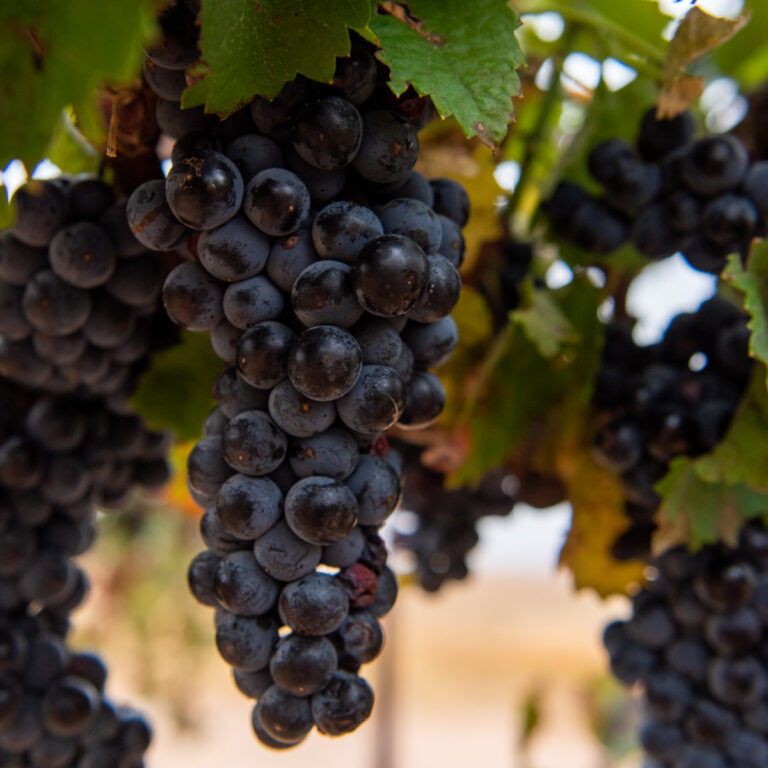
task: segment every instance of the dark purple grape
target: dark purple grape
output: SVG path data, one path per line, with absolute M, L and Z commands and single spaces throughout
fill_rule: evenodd
M 363 309 L 357 301 L 353 290 L 350 266 L 340 261 L 325 259 L 310 265 L 299 274 L 294 283 L 291 292 L 291 301 L 295 315 L 305 326 L 330 325 L 347 328 L 355 324 L 363 314 Z
M 366 433 L 383 431 L 393 425 L 400 417 L 405 406 L 406 394 L 405 385 L 396 370 L 388 366 L 371 366 L 362 366 L 360 375 L 352 389 L 338 400 L 336 404 L 339 416 L 344 423 L 353 430 Z
M 363 119 L 353 105 L 345 99 L 335 96 L 329 96 L 303 105 L 293 114 L 292 129 L 293 148 L 307 163 L 326 171 L 338 169 L 351 163 L 360 148 L 363 136 Z
M 259 274 L 265 267 L 270 249 L 270 239 L 257 229 L 241 214 L 215 229 L 203 232 L 198 239 L 197 252 L 200 263 L 211 275 L 226 282 L 239 281 Z
M 415 307 L 409 311 L 408 318 L 423 323 L 435 322 L 448 315 L 458 302 L 461 291 L 461 279 L 458 272 L 448 259 L 440 255 L 428 255 L 429 269 L 429 274 L 427 286 Z
M 748 171 L 749 159 L 745 148 L 738 138 L 729 134 L 722 134 L 697 140 L 687 151 L 681 165 L 682 180 L 694 193 L 706 197 L 711 197 L 733 189 L 741 183 Z
M 235 163 L 246 185 L 258 173 L 266 169 L 283 167 L 283 154 L 278 144 L 270 138 L 257 134 L 245 134 L 237 137 L 227 146 L 226 153 L 227 157 Z
M 380 526 L 396 508 L 400 499 L 401 486 L 398 474 L 386 461 L 376 456 L 361 455 L 355 471 L 346 481 L 346 485 L 355 496 L 358 504 L 358 521 L 359 525 Z
M 300 635 L 292 634 L 278 641 L 270 663 L 270 671 L 276 685 L 295 696 L 309 696 L 323 689 L 330 680 L 337 667 L 337 654 L 333 644 L 325 637 L 304 637 Z
M 169 207 L 179 221 L 194 230 L 210 230 L 220 226 L 236 215 L 243 201 L 244 184 L 237 167 L 224 155 L 211 151 L 203 151 L 182 158 L 172 167 L 166 179 L 166 196 Z
M 222 284 L 209 275 L 201 266 L 195 263 L 182 263 L 175 267 L 167 276 L 162 290 L 165 309 L 172 320 L 187 329 L 196 331 L 209 330 L 218 324 L 223 319 L 223 311 L 222 307 L 224 292 Z
M 239 616 L 256 616 L 268 613 L 276 603 L 279 592 L 279 584 L 265 573 L 256 560 L 252 552 L 245 550 L 232 553 L 224 557 L 218 565 L 214 582 L 214 589 L 218 603 L 223 607 Z
M 390 317 L 405 314 L 416 305 L 429 282 L 429 263 L 425 254 L 413 241 L 398 235 L 384 235 L 370 241 L 360 252 L 352 273 L 352 277 L 356 296 L 363 308 L 375 315 Z
M 116 263 L 116 251 L 104 229 L 88 221 L 80 221 L 60 229 L 52 239 L 49 250 L 50 263 L 53 270 L 60 278 L 73 285 L 82 288 L 94 288 L 105 283 L 114 271 Z
M 190 591 L 197 601 L 206 606 L 214 607 L 218 605 L 214 588 L 215 575 L 221 558 L 213 552 L 206 550 L 196 555 L 189 565 L 187 579 Z
M 319 636 L 326 635 L 336 630 L 342 624 L 348 613 L 349 605 L 347 594 L 337 580 L 326 574 L 314 573 L 286 585 L 283 590 L 279 600 L 279 611 L 281 620 L 297 633 L 308 636 Z
M 457 181 L 446 178 L 438 178 L 430 181 L 434 196 L 434 203 L 432 207 L 435 213 L 444 215 L 453 221 L 462 229 L 467 223 L 470 215 L 470 203 L 468 194 L 462 185 Z
M 297 477 L 323 476 L 343 480 L 353 473 L 357 465 L 359 453 L 356 441 L 348 431 L 340 427 L 333 427 L 317 435 L 293 440 L 289 450 L 289 460 L 291 468 Z
M 210 114 L 206 114 L 202 106 L 184 109 L 179 102 L 158 97 L 155 113 L 157 124 L 162 132 L 174 140 L 192 133 L 208 133 L 215 123 L 216 117 Z
M 329 477 L 316 476 L 303 478 L 296 483 L 286 495 L 284 508 L 286 521 L 297 536 L 307 542 L 321 546 L 334 543 L 349 535 L 357 519 L 358 507 L 356 499 L 352 491 L 339 481 Z
M 298 275 L 308 266 L 316 261 L 318 257 L 316 253 L 312 242 L 311 229 L 306 222 L 297 232 L 284 238 L 273 240 L 266 268 L 266 273 L 275 285 L 289 294 Z
M 226 462 L 235 470 L 244 474 L 256 476 L 267 474 L 277 468 L 285 457 L 287 449 L 287 439 L 285 433 L 280 430 L 266 413 L 259 411 L 245 411 L 232 419 L 225 429 L 221 439 L 222 453 Z
M 363 114 L 363 139 L 353 163 L 355 169 L 363 178 L 376 183 L 388 183 L 406 180 L 418 157 L 419 145 L 417 131 L 411 123 L 386 110 L 377 110 Z
M 245 475 L 237 474 L 230 477 L 222 484 L 216 500 L 216 513 L 223 528 L 237 539 L 255 539 L 264 534 L 281 519 L 283 496 L 276 484 L 267 477 L 249 477 Z
M 18 188 L 11 199 L 11 203 L 15 216 L 11 232 L 17 240 L 29 246 L 40 247 L 47 246 L 57 231 L 66 224 L 71 214 L 70 204 L 66 192 L 55 182 L 47 180 L 30 179 Z
M 280 521 L 257 539 L 254 543 L 253 552 L 258 563 L 271 577 L 280 581 L 292 582 L 313 572 L 321 558 L 321 548 L 317 545 L 309 543 L 299 538 L 290 528 L 283 518 Z
M 23 286 L 30 280 L 35 273 L 48 266 L 48 257 L 46 248 L 29 246 L 14 237 L 9 231 L 0 233 L 0 280 L 10 285 Z
M 382 222 L 371 209 L 348 201 L 335 201 L 323 208 L 316 216 L 312 226 L 312 239 L 318 255 L 322 258 L 332 259 L 354 265 L 358 253 L 365 244 L 384 233 Z
M 241 375 L 251 386 L 261 389 L 270 389 L 280 383 L 287 375 L 288 356 L 296 337 L 290 329 L 279 323 L 271 321 L 257 323 L 242 334 L 237 346 L 237 365 Z
M 222 305 L 224 314 L 230 323 L 241 330 L 245 330 L 263 322 L 277 319 L 282 314 L 284 306 L 284 298 L 282 293 L 266 276 L 258 275 L 253 277 L 230 284 L 224 293 Z
M 405 390 L 405 405 L 398 421 L 402 429 L 420 429 L 432 423 L 442 412 L 445 405 L 445 390 L 440 380 L 434 374 L 423 371 L 414 371 Z
M 275 422 L 288 434 L 294 437 L 309 437 L 324 431 L 334 423 L 337 414 L 334 402 L 330 401 L 323 402 L 312 400 L 298 392 L 289 381 L 282 381 L 271 390 L 269 397 L 269 412 Z
M 442 227 L 436 214 L 424 203 L 418 200 L 410 198 L 398 198 L 386 204 L 378 214 L 386 234 L 394 234 L 407 237 L 416 243 L 426 254 L 436 254 L 442 241 Z
M 375 59 L 362 43 L 353 40 L 349 57 L 337 57 L 336 68 L 333 79 L 333 86 L 341 91 L 342 96 L 353 105 L 358 106 L 367 100 L 375 90 L 377 78 L 377 67 Z
M 35 329 L 52 336 L 63 336 L 75 332 L 85 324 L 91 311 L 91 300 L 88 292 L 64 282 L 50 270 L 42 270 L 32 277 L 25 289 L 23 299 L 23 307 L 26 318 Z
M 274 647 L 278 639 L 278 629 L 275 620 L 269 616 L 246 617 L 237 615 L 218 608 L 216 615 L 216 643 L 220 654 L 227 663 L 238 668 L 252 670 L 264 669 L 268 664 Z
M 187 231 L 183 224 L 175 218 L 166 200 L 165 180 L 156 179 L 145 183 L 136 188 L 128 199 L 126 210 L 127 220 L 133 235 L 144 247 L 158 251 L 168 251 L 176 247 L 185 236 Z
M 374 701 L 373 691 L 364 679 L 356 675 L 339 670 L 335 672 L 329 684 L 321 691 L 312 697 L 312 714 L 315 723 L 321 732 L 330 735 L 339 735 L 353 731 L 370 716 Z
M 315 400 L 324 401 L 334 400 L 345 394 L 353 387 L 359 376 L 362 368 L 362 353 L 359 345 L 350 333 L 334 326 L 325 326 L 321 325 L 306 330 L 299 337 L 290 352 L 288 364 L 288 375 L 292 386 L 302 394 Z
M 278 168 L 262 170 L 251 178 L 247 186 L 243 208 L 246 216 L 260 230 L 271 236 L 284 236 L 297 232 L 309 215 L 310 203 L 309 191 L 297 175 L 290 171 Z
M 707 237 L 713 242 L 726 247 L 734 247 L 743 242 L 750 239 L 755 233 L 759 222 L 758 213 L 754 205 L 746 196 L 735 194 L 725 194 L 715 199 L 706 206 L 703 213 L 704 230 Z
M 146 82 L 154 93 L 164 99 L 179 102 L 187 85 L 186 75 L 183 69 L 170 69 L 159 65 L 149 57 L 145 57 L 143 64 L 143 74 Z
M 256 705 L 261 725 L 268 735 L 280 742 L 295 744 L 306 736 L 313 726 L 312 714 L 309 699 L 290 694 L 275 684 L 266 690 Z

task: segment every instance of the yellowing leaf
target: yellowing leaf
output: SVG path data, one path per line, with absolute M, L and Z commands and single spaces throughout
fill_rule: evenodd
M 601 596 L 625 592 L 631 584 L 641 582 L 643 577 L 643 564 L 637 562 L 619 563 L 613 557 L 610 550 L 614 540 L 627 528 L 627 519 L 624 513 L 624 494 L 620 479 L 614 474 L 601 466 L 588 454 L 584 453 L 575 465 L 573 474 L 567 483 L 568 495 L 573 507 L 573 517 L 571 529 L 560 556 L 560 564 L 572 570 L 577 588 L 592 588 Z
M 664 66 L 664 77 L 657 107 L 658 118 L 670 118 L 682 112 L 700 95 L 704 82 L 703 78 L 693 77 L 685 74 L 689 64 L 707 54 L 732 37 L 749 21 L 749 14 L 744 14 L 734 20 L 717 17 L 708 14 L 697 7 L 693 7 L 684 18 L 670 44 Z

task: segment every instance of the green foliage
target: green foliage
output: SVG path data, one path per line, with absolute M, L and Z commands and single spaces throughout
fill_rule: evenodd
M 368 23 L 371 9 L 369 0 L 340 0 L 336 2 L 319 4 L 310 0 L 205 0 L 201 13 L 201 52 L 208 69 L 204 78 L 184 94 L 184 106 L 204 103 L 207 111 L 227 115 L 249 101 L 256 93 L 271 99 L 275 97 L 285 82 L 293 80 L 298 73 L 322 82 L 331 82 L 337 57 L 349 55 L 350 46 L 348 28 L 364 30 Z
M 694 464 L 697 474 L 704 480 L 711 483 L 722 482 L 733 484 L 743 483 L 758 491 L 768 491 L 768 441 L 764 438 L 768 432 L 768 389 L 766 389 L 766 374 L 765 365 L 756 365 L 749 389 L 742 400 L 726 435 L 711 453 L 698 459 Z
M 761 241 L 753 245 L 746 269 L 742 266 L 740 257 L 736 255 L 731 256 L 723 277 L 744 294 L 745 307 L 750 316 L 750 354 L 755 358 L 768 364 L 768 242 Z
M 512 98 L 519 94 L 519 79 L 515 71 L 525 63 L 515 33 L 520 19 L 504 0 L 481 0 L 465 4 L 446 3 L 439 0 L 411 0 L 406 11 L 396 3 L 385 3 L 385 7 L 395 6 L 393 15 L 377 14 L 371 20 L 371 28 L 378 38 L 382 49 L 377 55 L 391 70 L 390 88 L 399 95 L 411 84 L 421 95 L 430 94 L 441 117 L 454 116 L 467 136 L 478 135 L 485 144 L 493 145 L 505 137 L 512 112 Z
M 577 278 L 569 285 L 554 292 L 547 298 L 533 294 L 528 306 L 511 313 L 506 327 L 490 346 L 469 395 L 464 416 L 471 435 L 472 453 L 453 478 L 455 483 L 470 484 L 477 482 L 487 471 L 503 462 L 529 432 L 540 426 L 543 418 L 556 416 L 549 424 L 553 444 L 583 421 L 592 390 L 592 382 L 599 359 L 602 333 L 597 313 L 600 298 L 599 291 L 584 278 Z
M 78 130 L 75 125 L 73 112 L 69 109 L 64 109 L 61 114 L 59 122 L 55 127 L 48 146 L 44 155 L 54 164 L 72 174 L 84 172 L 96 172 L 102 159 L 100 155 Z
M 181 343 L 154 355 L 149 370 L 142 376 L 131 402 L 135 410 L 145 418 L 153 429 L 173 431 L 179 441 L 193 440 L 199 437 L 204 419 L 215 404 L 212 394 L 212 386 L 221 369 L 221 363 L 212 350 L 206 334 L 183 332 Z
M 679 456 L 670 463 L 670 472 L 656 486 L 662 497 L 662 503 L 658 518 L 659 527 L 655 539 L 655 550 L 660 551 L 670 546 L 685 543 L 696 549 L 706 544 L 721 540 L 732 545 L 736 543 L 738 532 L 745 519 L 768 515 L 768 495 L 754 490 L 743 484 L 730 484 L 723 482 L 708 482 L 700 476 L 696 460 Z
M 53 129 L 64 107 L 93 100 L 97 89 L 105 82 L 121 83 L 135 77 L 139 69 L 142 43 L 149 33 L 157 3 L 152 0 L 98 3 L 87 0 L 26 0 L 3 4 L 0 9 L 0 168 L 14 158 L 20 158 L 30 170 L 43 157 Z

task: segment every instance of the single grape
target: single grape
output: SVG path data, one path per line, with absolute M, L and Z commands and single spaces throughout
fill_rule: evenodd
M 309 215 L 310 203 L 309 192 L 299 177 L 290 171 L 278 168 L 273 168 L 260 171 L 249 181 L 245 194 L 244 213 L 253 224 L 264 233 L 275 237 L 288 235 L 297 232 Z
M 286 495 L 284 508 L 286 521 L 297 536 L 307 542 L 321 546 L 334 543 L 347 536 L 354 526 L 357 518 L 358 506 L 354 494 L 342 483 L 330 477 L 314 476 L 300 479 Z
M 258 275 L 247 279 L 232 283 L 225 290 L 222 303 L 224 315 L 233 326 L 245 330 L 265 321 L 277 319 L 282 314 L 284 306 L 284 298 L 282 293 L 266 276 Z
M 235 470 L 244 474 L 256 476 L 265 475 L 277 468 L 284 458 L 287 450 L 287 438 L 266 413 L 259 411 L 245 411 L 232 419 L 225 429 L 221 439 L 222 453 L 226 462 Z
M 406 179 L 418 158 L 419 146 L 417 131 L 413 125 L 391 112 L 384 110 L 374 110 L 363 115 L 363 138 L 358 152 L 353 161 L 354 168 L 363 178 L 376 183 L 402 182 Z
M 256 706 L 259 713 L 260 723 L 269 736 L 281 742 L 294 744 L 304 738 L 314 725 L 309 700 L 305 698 L 296 696 L 275 685 L 265 691 Z
M 57 231 L 66 224 L 71 214 L 70 204 L 66 192 L 54 182 L 48 180 L 30 179 L 18 188 L 11 199 L 11 204 L 15 215 L 11 233 L 19 241 L 29 246 L 38 247 L 47 246 Z
M 345 99 L 335 96 L 329 96 L 301 106 L 293 115 L 292 130 L 293 147 L 306 162 L 323 170 L 334 170 L 345 166 L 352 162 L 360 148 L 363 136 L 363 119 L 355 107 Z
M 291 634 L 279 641 L 270 662 L 270 671 L 276 685 L 295 696 L 309 696 L 323 689 L 330 680 L 337 667 L 337 653 L 331 641 L 324 637 L 304 637 L 300 635 Z
M 346 593 L 337 580 L 327 574 L 313 573 L 286 585 L 281 593 L 278 606 L 281 620 L 299 634 L 307 636 L 320 636 L 329 634 L 341 626 L 349 611 L 349 600 Z
M 298 275 L 308 266 L 316 261 L 318 257 L 316 253 L 312 242 L 311 228 L 306 221 L 297 232 L 284 238 L 274 239 L 270 250 L 266 268 L 266 273 L 275 285 L 285 292 L 289 294 Z
M 388 366 L 363 366 L 360 375 L 352 389 L 338 400 L 336 404 L 340 419 L 353 430 L 366 433 L 382 431 L 393 425 L 400 417 L 405 406 L 406 390 L 404 383 L 395 369 Z
M 283 167 L 283 154 L 278 144 L 268 137 L 257 134 L 245 134 L 237 137 L 227 146 L 226 155 L 236 165 L 246 185 L 259 172 L 267 169 Z
M 187 231 L 184 225 L 176 219 L 166 200 L 165 181 L 158 179 L 143 183 L 134 190 L 127 202 L 126 213 L 129 226 L 134 237 L 145 247 L 157 251 L 168 251 L 177 246 L 185 236 Z
M 384 233 L 382 222 L 370 208 L 347 201 L 335 201 L 323 208 L 316 216 L 312 226 L 312 239 L 318 255 L 322 258 L 332 259 L 354 265 L 358 253 L 365 244 Z
M 265 267 L 270 249 L 270 239 L 253 226 L 244 216 L 238 215 L 222 225 L 212 230 L 201 233 L 197 247 L 197 254 L 201 265 L 213 276 L 226 282 L 239 281 L 259 274 Z
M 374 696 L 372 690 L 364 678 L 340 670 L 335 672 L 329 684 L 321 691 L 312 697 L 312 714 L 315 723 L 321 732 L 330 735 L 339 735 L 353 731 L 369 717 L 373 708 Z
M 347 328 L 355 324 L 363 314 L 363 308 L 358 304 L 353 291 L 350 266 L 340 261 L 326 259 L 310 265 L 300 273 L 293 285 L 291 292 L 291 301 L 295 315 L 305 326 L 330 325 Z
M 434 203 L 432 207 L 435 213 L 444 215 L 455 222 L 461 229 L 468 223 L 470 212 L 470 204 L 469 197 L 463 186 L 454 180 L 445 178 L 437 178 L 430 181 L 434 197 Z
M 428 254 L 436 254 L 442 241 L 442 227 L 436 214 L 423 202 L 409 198 L 398 198 L 386 204 L 378 214 L 386 234 L 393 234 L 405 236 L 412 240 Z
M 299 336 L 290 353 L 288 364 L 288 375 L 292 386 L 302 394 L 315 400 L 325 401 L 334 400 L 348 392 L 354 385 L 360 374 L 362 367 L 362 353 L 360 347 L 350 333 L 334 326 L 319 325 L 306 330 Z
M 224 292 L 222 284 L 209 275 L 201 266 L 195 263 L 181 263 L 168 274 L 162 289 L 164 305 L 171 319 L 189 330 L 199 331 L 211 329 L 223 319 L 222 307 Z
M 321 558 L 321 548 L 317 545 L 309 543 L 299 538 L 290 528 L 283 518 L 254 542 L 253 553 L 258 563 L 272 578 L 286 582 L 292 582 L 313 572 Z
M 321 475 L 339 480 L 343 480 L 353 473 L 358 462 L 359 453 L 357 443 L 348 431 L 340 427 L 332 427 L 317 435 L 293 440 L 289 450 L 289 460 L 291 468 L 299 478 Z
M 88 292 L 64 282 L 50 270 L 42 270 L 32 277 L 25 289 L 23 299 L 24 314 L 31 325 L 37 330 L 52 336 L 63 336 L 71 334 L 83 327 L 87 320 L 91 310 L 91 300 Z
M 267 477 L 249 477 L 245 475 L 235 474 L 227 479 L 222 485 L 216 499 L 216 513 L 223 528 L 234 537 L 241 539 L 255 539 L 264 534 L 281 519 L 282 513 L 283 496 L 276 484 Z
M 256 324 L 241 335 L 237 347 L 236 361 L 241 375 L 250 385 L 259 389 L 271 389 L 284 380 L 287 375 L 288 355 L 297 337 L 288 327 L 276 322 L 267 321 Z
M 277 601 L 279 590 L 278 583 L 264 572 L 256 560 L 252 552 L 246 550 L 231 553 L 223 558 L 217 568 L 214 584 L 214 589 L 218 603 L 228 610 L 241 616 L 257 616 L 269 612 Z
M 428 284 L 429 276 L 429 263 L 423 251 L 413 241 L 398 235 L 384 235 L 370 241 L 360 252 L 352 273 L 353 284 L 358 301 L 371 314 L 387 317 L 405 314 L 416 305 Z
M 267 667 L 274 647 L 278 639 L 278 628 L 274 619 L 267 615 L 249 617 L 241 616 L 218 608 L 216 615 L 216 644 L 220 654 L 227 663 L 238 668 L 252 670 L 259 670 Z
M 429 324 L 410 323 L 402 333 L 403 340 L 410 348 L 414 356 L 414 362 L 417 368 L 428 368 L 441 366 L 450 356 L 458 343 L 458 332 L 456 324 L 452 317 L 448 316 Z

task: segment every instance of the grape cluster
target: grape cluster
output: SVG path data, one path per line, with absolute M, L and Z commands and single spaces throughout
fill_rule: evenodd
M 604 189 L 602 197 L 593 197 L 575 183 L 561 182 L 546 206 L 555 234 L 597 254 L 609 253 L 630 240 L 639 252 L 650 259 L 661 259 L 680 251 L 694 269 L 717 274 L 724 268 L 728 254 L 736 252 L 745 256 L 752 238 L 764 235 L 768 216 L 768 162 L 750 163 L 748 153 L 739 139 L 730 134 L 712 135 L 693 141 L 694 121 L 688 112 L 668 120 L 657 120 L 653 108 L 643 116 L 636 148 L 621 139 L 610 139 L 595 146 L 589 154 L 588 167 L 591 175 Z
M 397 534 L 397 545 L 415 554 L 419 583 L 423 589 L 432 592 L 439 590 L 446 581 L 464 579 L 469 574 L 465 558 L 479 540 L 476 528 L 478 522 L 484 517 L 509 515 L 518 501 L 542 509 L 565 500 L 564 488 L 558 479 L 533 472 L 520 477 L 502 468 L 487 473 L 477 488 L 445 489 L 445 475 L 426 467 L 416 460 L 408 463 L 404 478 L 403 509 L 416 515 L 419 525 L 411 532 Z
M 737 547 L 732 549 L 722 544 L 706 546 L 694 554 L 682 547 L 667 550 L 653 563 L 658 575 L 634 597 L 631 619 L 614 622 L 605 629 L 604 640 L 614 675 L 626 685 L 642 683 L 646 717 L 640 731 L 640 741 L 649 757 L 646 765 L 651 768 L 760 768 L 768 764 L 768 679 L 765 650 L 768 639 L 765 629 L 768 617 L 768 533 L 762 523 L 750 522 L 742 529 Z
M 91 653 L 77 653 L 70 650 L 63 635 L 48 623 L 47 616 L 43 613 L 35 616 L 3 614 L 0 618 L 0 764 L 12 768 L 143 768 L 143 758 L 151 739 L 151 730 L 143 717 L 131 709 L 113 704 L 104 693 L 107 671 L 101 660 Z
M 649 347 L 639 347 L 633 342 L 630 330 L 617 324 L 608 326 L 602 364 L 597 376 L 594 399 L 601 421 L 595 440 L 595 454 L 601 462 L 621 475 L 627 501 L 625 508 L 631 527 L 614 543 L 613 554 L 621 560 L 647 556 L 654 527 L 654 516 L 661 499 L 653 487 L 666 473 L 669 461 L 679 455 L 697 456 L 711 451 L 723 437 L 745 389 L 751 368 L 748 350 L 749 333 L 743 313 L 723 298 L 715 297 L 703 303 L 695 313 L 683 313 L 673 319 L 660 342 Z
M 97 177 L 87 175 L 49 180 L 30 180 L 20 187 L 11 199 L 16 219 L 11 229 L 0 234 L 0 375 L 28 387 L 55 393 L 102 395 L 124 394 L 131 388 L 136 371 L 152 351 L 167 340 L 162 324 L 167 322 L 158 311 L 165 269 L 156 255 L 149 253 L 131 234 L 125 215 L 125 200 L 116 201 L 112 187 Z
M 197 55 L 190 8 L 178 2 L 165 11 L 163 44 L 149 51 L 145 79 L 160 97 L 157 122 L 174 141 L 168 178 L 144 183 L 128 199 L 127 216 L 134 235 L 149 249 L 180 252 L 187 260 L 170 271 L 162 291 L 168 316 L 190 331 L 210 331 L 211 346 L 227 366 L 214 386 L 218 403 L 188 461 L 188 484 L 203 513 L 200 530 L 207 547 L 189 566 L 190 589 L 200 602 L 215 608 L 216 642 L 241 691 L 256 700 L 252 725 L 260 741 L 277 749 L 296 745 L 313 727 L 334 736 L 356 729 L 371 713 L 374 693 L 357 671 L 380 653 L 383 637 L 378 619 L 392 607 L 397 589 L 378 530 L 400 501 L 402 463 L 383 433 L 395 424 L 410 430 L 432 423 L 442 409 L 445 395 L 439 379 L 427 370 L 444 362 L 457 344 L 457 328 L 449 313 L 458 300 L 468 198 L 461 186 L 447 179 L 428 181 L 413 169 L 419 153 L 418 127 L 428 112 L 428 100 L 394 105 L 370 49 L 355 39 L 350 57 L 339 60 L 332 85 L 297 78 L 271 102 L 260 98 L 221 123 L 199 110 L 180 110 L 177 93 L 163 87 Z

